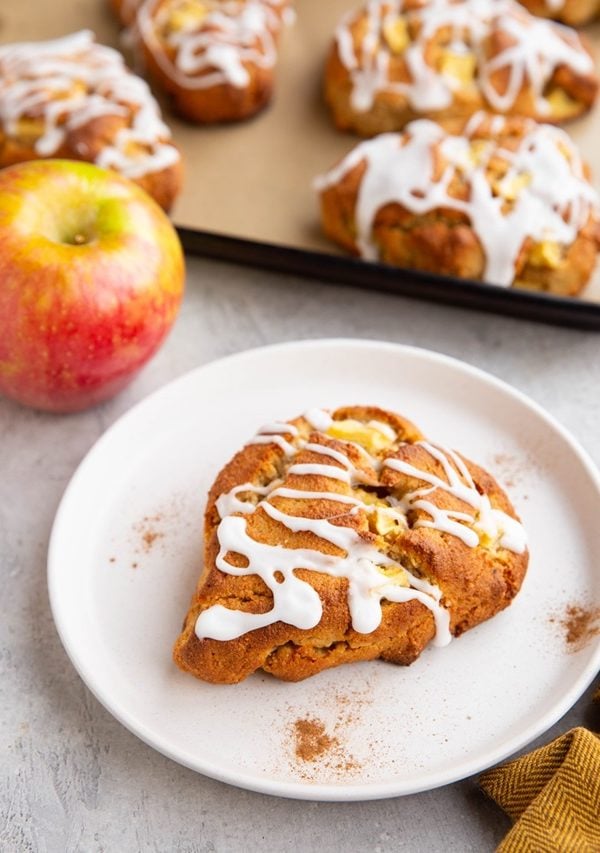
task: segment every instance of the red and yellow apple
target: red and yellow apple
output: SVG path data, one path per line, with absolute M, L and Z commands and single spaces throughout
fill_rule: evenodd
M 98 403 L 120 391 L 159 348 L 177 315 L 184 287 L 184 260 L 177 234 L 164 212 L 145 192 L 123 177 L 87 163 L 58 160 L 26 162 L 0 171 L 0 392 L 29 406 L 56 412 L 76 411 Z

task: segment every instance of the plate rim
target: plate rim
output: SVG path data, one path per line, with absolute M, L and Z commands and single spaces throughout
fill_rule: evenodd
M 535 401 L 509 383 L 472 364 L 437 351 L 389 341 L 365 338 L 333 337 L 284 342 L 246 349 L 204 363 L 164 384 L 128 409 L 92 444 L 69 480 L 55 514 L 48 546 L 47 578 L 50 607 L 57 632 L 67 655 L 81 679 L 102 706 L 126 728 L 146 744 L 177 763 L 217 781 L 260 793 L 302 800 L 331 801 L 364 801 L 408 795 L 430 790 L 465 779 L 513 755 L 545 732 L 565 715 L 592 682 L 600 668 L 600 637 L 587 664 L 564 696 L 518 735 L 504 740 L 496 749 L 488 752 L 483 763 L 477 756 L 458 763 L 448 770 L 421 774 L 417 783 L 406 780 L 354 783 L 350 780 L 339 784 L 319 784 L 303 781 L 287 781 L 258 776 L 244 771 L 224 771 L 210 761 L 192 759 L 179 749 L 170 747 L 167 739 L 152 732 L 151 728 L 127 710 L 126 703 L 114 700 L 102 685 L 98 686 L 93 668 L 86 666 L 85 658 L 70 635 L 69 612 L 61 603 L 60 586 L 60 562 L 57 558 L 65 525 L 80 484 L 85 478 L 94 456 L 110 444 L 113 435 L 138 418 L 138 413 L 168 391 L 175 394 L 178 386 L 186 384 L 198 375 L 259 354 L 318 347 L 331 349 L 349 347 L 370 350 L 390 350 L 399 355 L 432 363 L 465 373 L 510 396 L 535 414 L 566 443 L 586 471 L 600 499 L 600 471 L 586 449 L 556 418 Z

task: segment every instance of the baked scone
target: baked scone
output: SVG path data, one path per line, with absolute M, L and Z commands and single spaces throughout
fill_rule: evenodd
M 585 25 L 597 17 L 600 12 L 600 0 L 519 0 L 532 14 L 553 19 L 575 27 Z
M 177 666 L 199 678 L 216 683 L 237 683 L 259 668 L 283 680 L 296 681 L 343 663 L 380 658 L 408 666 L 430 642 L 441 646 L 507 607 L 520 588 L 529 561 L 524 531 L 505 493 L 488 473 L 455 452 L 427 442 L 416 426 L 398 415 L 372 406 L 351 406 L 334 411 L 312 410 L 290 422 L 268 424 L 222 469 L 210 491 L 205 517 L 205 566 L 173 655 Z
M 584 113 L 592 106 L 597 94 L 598 82 L 591 56 L 576 31 L 533 16 L 514 0 L 371 0 L 359 10 L 344 17 L 337 28 L 325 70 L 324 93 L 337 127 L 367 136 L 401 129 L 414 118 L 427 117 L 446 123 L 462 122 L 482 108 L 493 112 L 520 115 L 551 123 L 566 121 Z
M 589 182 L 589 170 L 564 130 L 525 119 L 480 113 L 471 118 L 461 135 L 452 135 L 438 124 L 424 118 L 409 124 L 403 133 L 389 133 L 358 144 L 340 163 L 314 183 L 320 194 L 322 225 L 326 235 L 353 254 L 394 265 L 479 280 L 506 287 L 511 285 L 563 295 L 577 295 L 593 273 L 600 242 L 600 198 Z
M 255 114 L 270 101 L 273 90 L 278 36 L 290 11 L 289 0 L 165 0 L 146 0 L 138 10 L 134 32 L 134 42 L 151 76 L 172 98 L 175 110 L 192 122 L 209 123 L 240 120 Z
M 118 51 L 95 43 L 91 31 L 81 31 L 56 40 L 0 46 L 0 167 L 28 160 L 52 157 L 83 160 L 114 170 L 134 181 L 150 194 L 165 210 L 169 210 L 180 190 L 182 171 L 181 155 L 171 140 L 170 130 L 161 119 L 159 108 L 146 83 L 127 69 Z

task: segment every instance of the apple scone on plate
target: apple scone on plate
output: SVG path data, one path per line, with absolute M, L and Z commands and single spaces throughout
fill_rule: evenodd
M 402 133 L 388 133 L 360 143 L 344 159 L 315 182 L 320 198 L 322 225 L 326 235 L 352 254 L 398 266 L 478 280 L 506 287 L 511 285 L 563 295 L 577 295 L 587 283 L 595 267 L 600 241 L 600 198 L 589 181 L 589 171 L 568 135 L 562 129 L 521 118 L 479 113 L 471 118 L 463 132 L 455 136 L 433 121 L 423 119 L 410 123 Z
M 598 82 L 593 61 L 578 32 L 532 15 L 515 0 L 372 0 L 343 18 L 336 30 L 325 71 L 324 93 L 337 127 L 366 136 L 402 129 L 411 119 L 426 117 L 455 126 L 480 110 L 521 115 L 552 123 L 567 121 L 589 110 L 597 97 Z
M 274 84 L 274 71 L 278 55 L 278 39 L 283 26 L 291 12 L 288 0 L 154 0 L 146 0 L 138 10 L 133 28 L 133 42 L 150 74 L 159 86 L 171 96 L 175 110 L 190 121 L 208 123 L 240 120 L 255 114 L 271 100 Z
M 91 31 L 81 31 L 56 40 L 11 44 L 0 46 L 0 167 L 34 159 L 59 158 L 82 160 L 116 171 L 135 182 L 150 194 L 165 210 L 169 210 L 180 190 L 182 170 L 181 155 L 171 139 L 170 130 L 162 120 L 158 105 L 145 82 L 130 71 L 117 51 L 96 43 Z
M 237 683 L 259 668 L 283 680 L 297 681 L 343 663 L 380 658 L 398 664 L 410 665 L 429 643 L 441 646 L 507 607 L 520 589 L 528 563 L 526 537 L 510 501 L 492 476 L 451 449 L 427 441 L 416 426 L 397 414 L 371 406 L 350 406 L 329 412 L 315 409 L 289 422 L 266 424 L 220 472 L 209 493 L 205 517 L 204 569 L 174 650 L 174 660 L 181 669 L 211 683 Z

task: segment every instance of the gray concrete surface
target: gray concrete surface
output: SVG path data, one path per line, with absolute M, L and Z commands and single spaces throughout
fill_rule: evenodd
M 480 793 L 474 779 L 410 797 L 363 803 L 335 804 L 289 801 L 238 790 L 198 775 L 157 754 L 122 727 L 91 695 L 69 663 L 54 629 L 46 591 L 46 552 L 53 516 L 69 477 L 98 436 L 131 405 L 174 377 L 222 355 L 276 341 L 331 336 L 354 336 L 410 343 L 459 357 L 514 384 L 553 413 L 600 463 L 600 334 L 554 328 L 346 288 L 329 286 L 201 260 L 190 260 L 187 297 L 177 327 L 158 356 L 120 397 L 94 411 L 67 417 L 45 416 L 0 399 L 0 756 L 0 851 L 195 851 L 332 851 L 457 851 L 492 851 L 510 825 L 503 813 Z M 580 723 L 600 728 L 599 712 L 591 703 L 591 687 L 577 704 L 540 742 Z

